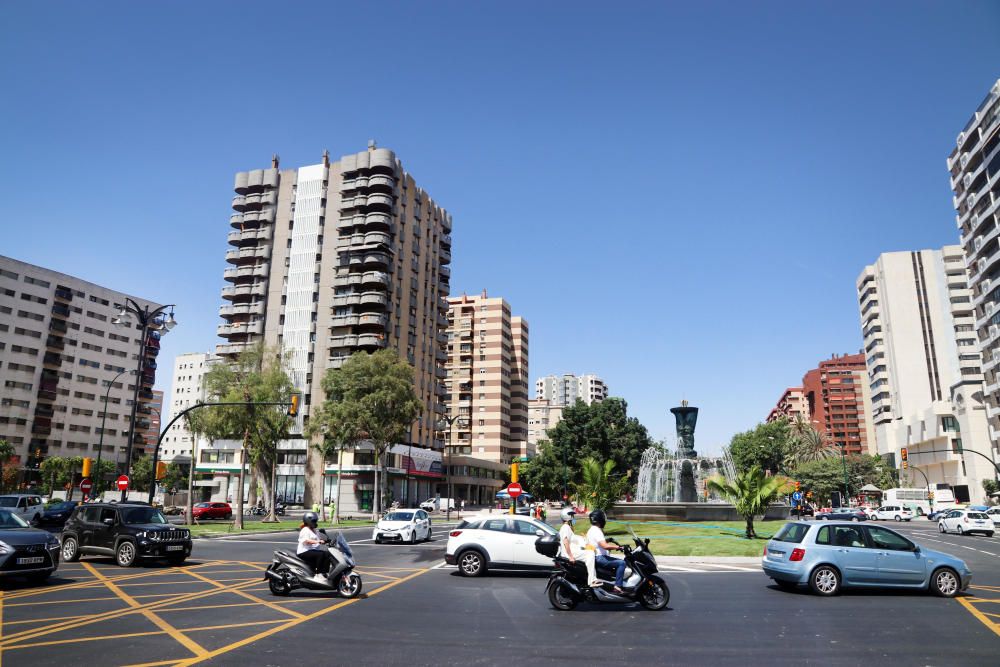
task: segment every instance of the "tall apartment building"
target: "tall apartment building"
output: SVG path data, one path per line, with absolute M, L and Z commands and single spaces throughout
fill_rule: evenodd
M 874 437 L 870 412 L 870 395 L 867 378 L 867 372 L 864 354 L 840 355 L 835 354 L 830 359 L 822 361 L 817 368 L 806 373 L 802 382 L 802 388 L 809 411 L 808 420 L 814 428 L 827 434 L 836 447 L 843 448 L 848 455 L 873 453 Z
M 914 470 L 906 482 L 912 486 L 943 483 L 951 485 L 957 499 L 982 501 L 986 498 L 979 481 L 985 473 L 990 479 L 989 461 L 974 461 L 975 456 L 963 454 L 963 443 L 972 448 L 988 447 L 987 421 L 982 396 L 982 373 L 963 252 L 959 246 L 947 246 L 940 250 L 884 253 L 858 277 L 857 284 L 877 452 L 899 468 L 901 448 L 907 448 L 909 467 Z
M 171 419 L 186 408 L 207 398 L 203 382 L 205 374 L 222 358 L 210 353 L 182 353 L 175 358 L 168 406 Z M 161 446 L 160 459 L 167 461 L 191 461 L 193 437 L 187 429 L 185 421 L 182 419 L 170 426 Z
M 448 359 L 446 381 L 446 396 L 452 417 L 461 417 L 453 427 L 453 445 L 458 453 L 502 463 L 509 463 L 514 457 L 534 455 L 528 443 L 528 323 L 520 317 L 512 316 L 509 304 L 500 297 L 489 298 L 484 290 L 481 296 L 463 296 L 449 298 Z
M 152 455 L 156 444 L 160 434 L 161 420 L 163 407 L 164 393 L 159 390 L 152 390 L 152 399 L 145 404 L 149 410 L 145 427 L 137 428 L 137 432 L 142 436 L 145 442 L 145 453 Z
M 539 443 L 548 440 L 547 432 L 561 421 L 563 412 L 566 406 L 559 404 L 554 404 L 547 399 L 536 398 L 529 400 L 528 415 L 528 438 L 529 448 L 537 452 Z
M 37 467 L 46 456 L 97 456 L 103 430 L 103 458 L 113 460 L 124 456 L 128 441 L 130 411 L 135 385 L 141 331 L 135 325 L 118 327 L 112 324 L 127 298 L 155 310 L 160 304 L 105 288 L 66 274 L 0 256 L 0 377 L 0 436 L 15 447 L 15 459 L 4 466 L 23 468 L 22 481 L 37 481 Z M 148 445 L 139 430 L 149 429 L 155 372 L 148 362 L 141 378 L 134 444 L 139 448 Z M 159 350 L 159 335 L 150 331 L 145 353 L 147 360 L 154 360 Z
M 258 341 L 283 350 L 290 358 L 289 371 L 305 397 L 296 429 L 299 433 L 312 408 L 325 400 L 319 383 L 328 368 L 340 367 L 353 352 L 393 348 L 415 368 L 415 390 L 424 407 L 406 442 L 393 449 L 390 477 L 394 497 L 411 499 L 433 490 L 432 484 L 440 477 L 440 454 L 436 454 L 436 469 L 423 470 L 420 484 L 409 483 L 416 474 L 399 473 L 409 447 L 431 451 L 422 457 L 431 460 L 444 444 L 435 437 L 435 423 L 444 413 L 444 369 L 451 253 L 451 216 L 420 189 L 391 150 L 376 147 L 371 142 L 367 151 L 344 156 L 333 164 L 325 152 L 321 163 L 293 169 L 280 169 L 276 155 L 270 168 L 236 174 L 225 277 L 219 335 L 227 340 L 215 352 L 228 358 Z M 324 465 L 318 453 L 299 436 L 279 443 L 292 490 L 285 497 L 311 502 L 320 498 L 321 489 L 312 487 L 320 468 L 325 469 L 324 501 L 334 494 L 337 465 Z M 371 507 L 374 476 L 371 449 L 364 446 L 345 456 L 345 477 L 352 476 L 351 488 L 340 495 L 343 509 Z
M 577 399 L 583 400 L 587 405 L 606 399 L 608 395 L 608 390 L 606 385 L 600 377 L 591 374 L 578 376 L 571 374 L 566 374 L 559 376 L 553 375 L 542 377 L 536 380 L 536 398 L 547 400 L 553 405 L 570 406 L 574 404 Z
M 808 423 L 811 419 L 809 411 L 809 404 L 806 398 L 803 387 L 791 387 L 786 389 L 774 408 L 773 407 L 767 418 L 766 422 L 772 422 L 782 418 L 787 419 L 790 423 L 800 419 Z
M 965 255 L 973 301 L 975 334 L 982 357 L 985 380 L 985 398 L 992 452 L 987 452 L 1000 461 L 1000 345 L 1000 232 L 1000 80 L 998 80 L 957 137 L 956 146 L 947 159 L 957 222 Z

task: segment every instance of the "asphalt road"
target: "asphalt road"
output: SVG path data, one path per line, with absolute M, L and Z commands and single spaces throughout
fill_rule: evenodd
M 374 545 L 368 529 L 346 529 L 365 583 L 365 597 L 354 601 L 298 590 L 289 598 L 272 598 L 261 575 L 274 549 L 294 546 L 292 533 L 196 541 L 193 559 L 182 568 L 151 566 L 122 570 L 105 558 L 64 565 L 49 586 L 33 589 L 7 585 L 0 600 L 2 665 L 67 665 L 88 656 L 105 665 L 292 665 L 325 664 L 394 665 L 593 664 L 599 662 L 706 664 L 861 664 L 863 660 L 908 665 L 996 665 L 1000 649 L 1000 537 L 941 536 L 932 522 L 891 523 L 926 547 L 961 555 L 974 571 L 973 589 L 957 601 L 908 592 L 848 592 L 830 599 L 778 590 L 756 567 L 731 572 L 712 565 L 672 566 L 663 573 L 672 593 L 668 609 L 653 613 L 632 605 L 580 606 L 570 613 L 553 610 L 544 595 L 546 576 L 497 573 L 469 580 L 443 565 L 445 530 L 437 524 L 434 542 L 415 545 Z

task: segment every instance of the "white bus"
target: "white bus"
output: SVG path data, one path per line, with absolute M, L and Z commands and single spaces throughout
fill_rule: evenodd
M 897 504 L 909 508 L 917 515 L 925 515 L 931 512 L 931 508 L 928 493 L 933 491 L 933 509 L 939 509 L 955 506 L 955 497 L 949 484 L 941 483 L 931 483 L 929 488 L 894 488 L 883 491 L 882 505 Z

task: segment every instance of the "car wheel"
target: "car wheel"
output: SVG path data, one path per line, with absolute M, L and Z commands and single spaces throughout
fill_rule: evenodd
M 946 533 L 946 529 L 943 523 L 939 523 L 938 526 L 940 534 L 941 533 Z
M 416 529 L 414 529 L 409 540 L 409 544 L 414 546 L 417 542 L 416 531 Z
M 232 512 L 225 514 L 223 518 L 226 520 L 228 520 L 232 519 Z
M 900 515 L 895 515 L 894 519 L 898 522 L 902 521 L 902 519 Z
M 130 567 L 134 565 L 137 559 L 137 553 L 135 544 L 127 540 L 123 540 L 118 546 L 115 552 L 116 563 L 121 567 Z
M 427 536 L 425 541 L 430 542 L 432 537 L 432 529 L 428 528 Z
M 814 593 L 823 596 L 832 596 L 838 594 L 840 587 L 840 574 L 836 569 L 828 565 L 822 565 L 813 570 L 809 580 L 810 587 Z
M 487 567 L 485 559 L 479 552 L 472 550 L 468 550 L 460 555 L 458 560 L 460 573 L 465 576 L 470 577 L 482 576 L 486 571 Z
M 960 535 L 964 535 L 964 530 L 961 525 L 958 525 L 957 529 L 957 533 Z
M 990 531 L 985 533 L 985 536 L 991 538 L 994 536 L 994 532 L 992 531 Z
M 942 597 L 955 597 L 959 591 L 960 585 L 960 580 L 956 572 L 949 568 L 940 568 L 934 572 L 931 578 L 930 587 L 931 591 L 936 595 Z
M 375 543 L 378 544 L 382 544 L 382 540 L 383 541 L 381 536 L 376 536 L 374 540 Z
M 853 517 L 852 521 L 859 522 L 861 521 L 861 518 L 859 517 Z
M 78 560 L 80 556 L 78 543 L 76 538 L 71 536 L 67 536 L 63 538 L 62 547 L 62 557 L 65 562 L 74 562 Z

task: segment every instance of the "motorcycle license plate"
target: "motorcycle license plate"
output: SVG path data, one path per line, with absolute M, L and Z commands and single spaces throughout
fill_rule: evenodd
M 183 545 L 169 545 L 166 547 L 166 551 L 180 551 L 183 549 Z
M 44 557 L 25 557 L 16 559 L 16 564 L 20 565 L 39 564 L 44 563 Z

